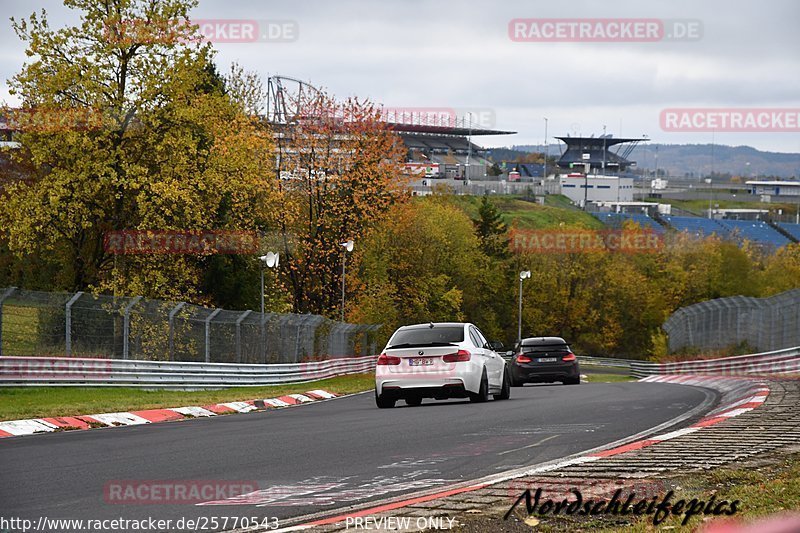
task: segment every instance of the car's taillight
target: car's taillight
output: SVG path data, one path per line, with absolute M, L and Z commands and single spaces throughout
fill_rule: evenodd
M 443 356 L 443 361 L 449 363 L 470 361 L 471 357 L 471 352 L 464 350 L 459 350 L 457 353 L 447 354 Z
M 383 353 L 377 358 L 377 365 L 399 365 L 401 362 L 401 357 L 389 356 Z
M 517 356 L 517 362 L 520 363 L 528 363 L 532 361 L 530 357 L 529 357 L 525 355 L 521 354 Z
M 570 353 L 562 357 L 562 361 L 566 362 L 575 361 L 576 359 L 576 355 L 575 357 L 574 353 Z

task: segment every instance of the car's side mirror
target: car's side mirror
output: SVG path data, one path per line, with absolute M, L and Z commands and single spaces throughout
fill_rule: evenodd
M 488 341 L 484 347 L 484 348 L 489 349 L 496 352 L 500 352 L 504 350 L 504 345 L 502 342 L 498 341 Z

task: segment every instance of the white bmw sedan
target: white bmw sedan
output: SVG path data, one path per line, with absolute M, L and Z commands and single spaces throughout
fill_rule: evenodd
M 419 406 L 424 398 L 433 398 L 439 400 L 450 398 L 468 398 L 474 402 L 488 401 L 490 393 L 496 399 L 508 399 L 510 395 L 510 376 L 505 360 L 493 351 L 494 344 L 488 342 L 477 327 L 469 323 L 429 323 L 401 327 L 393 334 L 377 361 L 375 397 L 378 408 L 393 408 L 397 400 L 402 399 L 410 406 Z

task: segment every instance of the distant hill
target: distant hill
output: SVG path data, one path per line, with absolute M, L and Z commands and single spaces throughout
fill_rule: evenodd
M 718 174 L 728 174 L 747 178 L 771 176 L 785 178 L 800 178 L 800 153 L 781 153 L 761 151 L 748 146 L 730 146 L 715 144 L 713 148 L 713 173 Z M 655 154 L 658 153 L 658 169 L 667 170 L 669 175 L 682 177 L 687 176 L 693 177 L 709 175 L 712 171 L 712 144 L 687 144 L 683 145 L 655 144 L 638 145 L 628 158 L 635 161 L 639 169 L 655 170 Z M 509 148 L 497 148 L 491 149 L 492 156 L 503 155 L 502 159 L 512 159 L 514 153 L 535 152 L 542 150 L 541 145 L 516 145 Z M 558 158 L 565 145 L 550 144 L 549 154 Z

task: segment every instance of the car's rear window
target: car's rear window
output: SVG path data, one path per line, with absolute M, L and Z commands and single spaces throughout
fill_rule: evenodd
M 570 347 L 566 344 L 554 344 L 552 345 L 522 345 L 522 349 L 523 353 L 540 353 L 553 352 L 570 351 Z
M 401 330 L 395 333 L 391 340 L 389 348 L 406 345 L 423 346 L 434 344 L 461 343 L 464 339 L 464 327 L 460 326 L 446 326 L 436 327 L 431 328 L 427 327 Z

